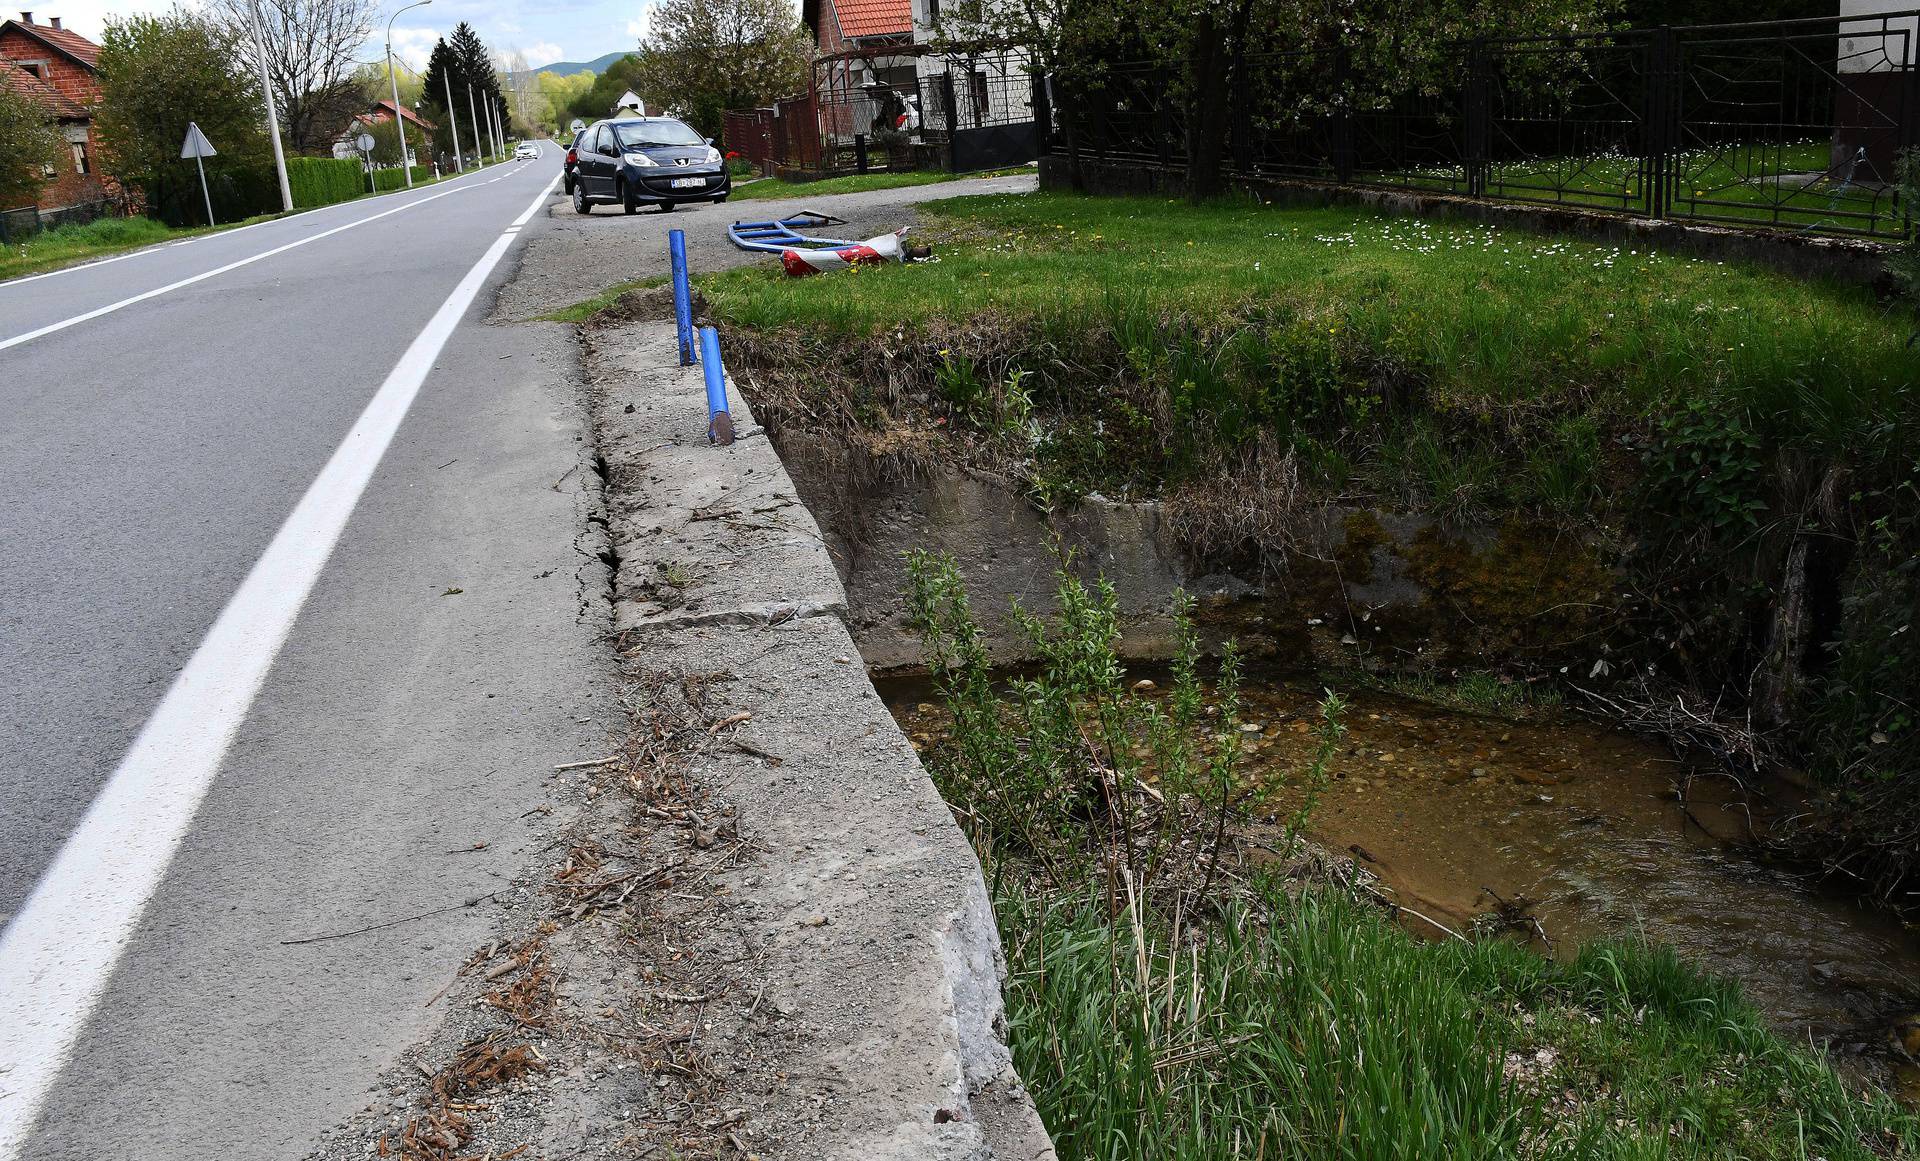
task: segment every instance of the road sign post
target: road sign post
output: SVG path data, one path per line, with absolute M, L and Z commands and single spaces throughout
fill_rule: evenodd
M 368 176 L 370 194 L 377 192 L 373 167 L 371 161 L 371 154 L 377 143 L 375 138 L 369 133 L 362 131 L 355 140 L 355 146 L 362 155 L 363 164 Z
M 209 190 L 204 171 L 203 158 L 217 156 L 217 152 L 195 122 L 190 121 L 180 155 L 184 159 L 190 157 L 195 160 L 203 195 L 209 227 L 215 225 Z

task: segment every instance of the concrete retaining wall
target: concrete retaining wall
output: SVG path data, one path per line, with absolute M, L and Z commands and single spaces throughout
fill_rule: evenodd
M 760 855 L 728 879 L 740 944 L 763 959 L 769 1002 L 800 1029 L 779 1066 L 788 1077 L 835 1077 L 838 1091 L 796 1158 L 1051 1161 L 1053 1148 L 1009 1060 L 1000 987 L 1006 967 L 978 861 L 870 682 L 845 622 L 847 600 L 825 540 L 738 391 L 732 394 L 738 442 L 727 450 L 707 446 L 705 403 L 699 368 L 678 368 L 671 321 L 611 321 L 587 328 L 588 366 L 599 448 L 608 476 L 609 539 L 615 556 L 616 620 L 623 655 L 684 672 L 726 674 L 727 712 L 753 715 L 742 733 L 752 750 L 704 759 L 694 775 L 733 805 Z

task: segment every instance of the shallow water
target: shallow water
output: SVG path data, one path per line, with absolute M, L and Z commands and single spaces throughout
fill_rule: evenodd
M 1723 778 L 1694 778 L 1679 801 L 1682 768 L 1665 748 L 1564 713 L 1522 722 L 1479 716 L 1380 694 L 1352 695 L 1345 738 L 1310 829 L 1315 840 L 1364 861 L 1407 906 L 1458 929 L 1498 907 L 1494 898 L 1526 902 L 1557 956 L 1597 937 L 1641 933 L 1709 970 L 1735 978 L 1783 1034 L 1829 1042 L 1837 1054 L 1890 1064 L 1886 1046 L 1896 1018 L 1920 1010 L 1920 935 L 1889 916 L 1741 854 L 1750 814 L 1739 790 Z M 1299 800 L 1301 772 L 1316 746 L 1317 688 L 1276 679 L 1242 689 L 1251 769 L 1277 788 L 1270 812 L 1284 819 Z M 937 747 L 947 725 L 923 681 L 897 680 L 880 685 L 897 719 L 919 747 Z M 1764 826 L 1766 803 L 1755 801 L 1754 824 Z M 1920 1090 L 1920 1077 L 1909 1071 L 1904 1082 Z

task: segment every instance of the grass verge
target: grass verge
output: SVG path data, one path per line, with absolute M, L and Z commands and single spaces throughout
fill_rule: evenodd
M 1029 172 L 1025 167 L 977 173 L 954 174 L 935 171 L 883 172 L 823 179 L 816 181 L 796 181 L 774 178 L 736 186 L 730 197 L 730 201 L 781 199 L 851 193 L 936 184 L 958 180 L 1004 176 Z
M 147 217 L 102 218 L 88 224 L 64 226 L 40 232 L 0 252 L 0 281 L 47 271 L 156 244 L 213 232 L 205 228 L 174 229 Z
M 631 291 L 666 285 L 670 276 L 658 275 L 635 280 L 619 283 L 592 297 L 537 317 L 539 321 L 570 323 L 584 322 L 614 305 L 620 297 Z
M 1180 502 L 1196 549 L 1219 561 L 1285 554 L 1306 515 L 1334 504 L 1423 514 L 1444 527 L 1503 526 L 1515 544 L 1577 538 L 1606 568 L 1604 632 L 1543 663 L 1556 672 L 1646 678 L 1626 695 L 1668 705 L 1675 685 L 1727 709 L 1741 751 L 1810 768 L 1826 789 L 1808 843 L 1852 881 L 1904 901 L 1920 860 L 1920 638 L 1905 631 L 1920 597 L 1920 509 L 1919 357 L 1908 323 L 1866 290 L 1639 248 L 1333 207 L 1315 209 L 1040 193 L 957 198 L 920 208 L 941 261 L 798 280 L 747 267 L 700 280 L 773 430 L 867 450 L 881 461 L 956 459 L 1012 477 L 1044 508 L 1094 493 Z M 1673 736 L 1699 743 L 1678 720 Z
M 1239 842 L 1240 824 L 1263 806 L 1262 789 L 1239 778 L 1238 681 L 1230 646 L 1213 696 L 1201 691 L 1190 602 L 1176 600 L 1179 649 L 1163 701 L 1135 694 L 1114 651 L 1118 617 L 1112 591 L 1061 578 L 1057 624 L 1014 611 L 1042 662 L 1033 676 L 1004 681 L 992 673 L 956 567 L 948 560 L 916 555 L 908 604 L 954 732 L 926 761 L 988 870 L 1011 974 L 1005 992 L 1013 1057 L 1065 1161 L 1245 1158 L 1822 1158 L 1853 1161 L 1909 1156 L 1920 1147 L 1920 1119 L 1883 1093 L 1850 1087 L 1818 1053 L 1780 1040 L 1731 983 L 1699 974 L 1667 950 L 1631 942 L 1590 945 L 1560 964 L 1494 934 L 1422 944 L 1394 925 L 1352 868 L 1300 843 L 1313 809 L 1311 792 L 1270 859 Z M 1328 698 L 1318 757 L 1296 776 L 1317 788 L 1342 734 L 1339 701 Z

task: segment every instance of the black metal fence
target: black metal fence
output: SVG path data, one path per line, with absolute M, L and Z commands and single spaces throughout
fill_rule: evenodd
M 85 224 L 103 217 L 123 216 L 127 210 L 120 201 L 112 199 L 98 199 L 52 210 L 41 210 L 31 207 L 0 211 L 0 244 L 7 245 L 17 244 L 42 231 L 69 225 Z
M 1253 57 L 1233 80 L 1226 113 L 1224 167 L 1229 176 L 1306 179 L 1427 190 L 1480 198 L 1553 204 L 1734 225 L 1877 236 L 1900 236 L 1908 226 L 1894 180 L 1897 155 L 1920 142 L 1920 70 L 1916 70 L 1916 11 L 1863 16 L 1640 30 L 1543 38 L 1487 39 L 1450 44 L 1410 83 L 1359 75 L 1344 46 Z M 1109 68 L 1098 83 L 1057 100 L 1048 135 L 1053 151 L 1175 167 L 1187 164 L 1191 100 L 1182 71 L 1155 64 Z

